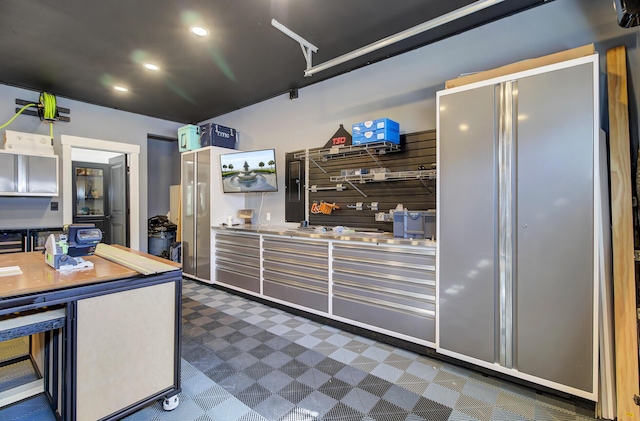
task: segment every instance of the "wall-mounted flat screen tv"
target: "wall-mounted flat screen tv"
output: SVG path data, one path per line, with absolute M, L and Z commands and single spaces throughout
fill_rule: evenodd
M 225 154 L 220 155 L 220 161 L 222 174 L 223 192 L 228 193 L 272 192 L 278 191 L 276 175 L 275 150 L 273 149 L 260 150 Z

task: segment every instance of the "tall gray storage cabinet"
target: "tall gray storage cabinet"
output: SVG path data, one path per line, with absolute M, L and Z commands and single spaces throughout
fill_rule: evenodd
M 209 283 L 213 282 L 211 266 L 215 251 L 212 245 L 212 225 L 219 225 L 227 220 L 227 215 L 235 218 L 238 210 L 244 208 L 244 194 L 226 194 L 222 192 L 222 182 L 219 155 L 237 151 L 213 146 L 182 153 L 181 158 L 181 191 L 182 199 L 181 222 L 182 260 L 183 272 L 185 276 Z
M 595 55 L 444 91 L 438 92 L 438 248 L 437 267 L 438 289 L 438 352 L 548 387 L 588 399 L 597 400 L 598 240 L 599 205 L 598 140 L 598 63 Z

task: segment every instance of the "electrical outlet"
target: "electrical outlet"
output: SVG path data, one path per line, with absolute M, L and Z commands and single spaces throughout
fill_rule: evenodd
M 269 212 L 266 213 L 266 218 L 267 222 L 269 222 L 271 218 L 271 216 Z

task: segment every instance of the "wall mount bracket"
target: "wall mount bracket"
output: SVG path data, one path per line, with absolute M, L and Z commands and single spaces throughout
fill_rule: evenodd
M 71 109 L 60 107 L 56 107 L 57 113 L 56 121 L 66 122 L 70 122 L 70 118 L 67 116 L 58 115 L 61 113 L 64 114 L 69 114 Z M 30 107 L 22 112 L 22 114 L 27 115 L 38 117 L 41 117 L 39 110 L 39 105 L 34 106 Z M 15 101 L 16 105 L 23 106 L 36 103 L 37 105 L 39 101 L 29 101 L 21 99 L 16 99 Z M 17 107 L 15 111 L 18 112 L 22 109 Z
M 273 27 L 279 30 L 291 38 L 299 43 L 303 53 L 307 65 L 306 70 L 312 69 L 312 53 L 317 52 L 318 48 L 297 34 L 274 19 L 272 19 L 271 23 Z M 308 76 L 305 72 L 305 77 L 312 76 L 309 74 Z

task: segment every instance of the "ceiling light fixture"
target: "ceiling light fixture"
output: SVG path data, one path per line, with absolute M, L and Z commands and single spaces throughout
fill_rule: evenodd
M 128 89 L 124 87 L 120 86 L 114 86 L 114 90 L 121 92 L 128 92 Z
M 160 68 L 156 65 L 151 63 L 145 63 L 144 66 L 146 69 L 154 71 L 158 71 L 159 69 Z
M 380 49 L 401 41 L 418 34 L 464 17 L 503 2 L 504 0 L 480 0 L 455 10 L 398 33 L 382 39 L 366 46 L 312 67 L 307 66 L 304 76 L 309 77 L 319 72 Z
M 207 35 L 208 34 L 208 30 L 206 28 L 198 26 L 192 26 L 190 29 L 192 33 L 198 36 L 203 37 Z

